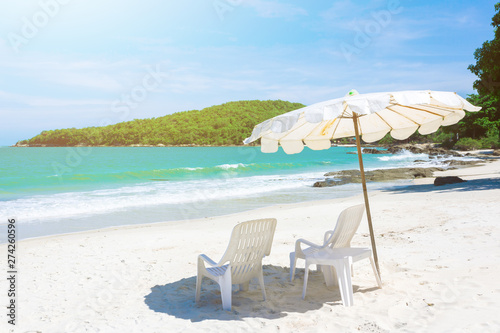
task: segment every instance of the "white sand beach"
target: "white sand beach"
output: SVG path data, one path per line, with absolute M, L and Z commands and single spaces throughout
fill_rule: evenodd
M 8 325 L 5 313 L 0 326 L 0 332 L 80 332 L 393 332 L 500 332 L 500 281 L 500 159 L 480 166 L 440 172 L 435 175 L 458 175 L 468 182 L 437 187 L 432 184 L 433 179 L 420 179 L 407 188 L 369 192 L 383 285 L 379 290 L 367 259 L 354 265 L 354 307 L 343 307 L 338 289 L 326 287 L 322 275 L 314 270 L 310 276 L 306 300 L 301 299 L 304 261 L 300 261 L 297 277 L 293 283 L 289 282 L 289 253 L 298 237 L 321 243 L 324 231 L 333 229 L 338 215 L 344 208 L 363 202 L 362 195 L 354 197 L 289 205 L 282 205 L 226 216 L 194 220 L 115 228 L 20 241 L 17 245 L 18 271 L 17 326 Z M 203 253 L 218 261 L 226 248 L 232 228 L 241 221 L 273 216 L 278 222 L 270 257 L 263 259 L 267 298 L 264 302 L 257 282 L 251 283 L 249 292 L 233 292 L 232 312 L 223 311 L 218 286 L 205 278 L 202 288 L 201 302 L 195 305 L 196 262 L 198 254 Z M 370 246 L 366 216 L 352 242 L 352 246 Z M 4 306 L 6 302 L 7 280 L 2 278 L 1 288 Z M 2 267 L 6 267 L 6 244 L 1 244 Z

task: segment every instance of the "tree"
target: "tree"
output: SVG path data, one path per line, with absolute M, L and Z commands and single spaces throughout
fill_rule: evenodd
M 490 94 L 497 97 L 500 97 L 500 31 L 498 28 L 500 25 L 500 2 L 495 4 L 496 14 L 493 16 L 491 25 L 494 27 L 495 36 L 493 40 L 484 42 L 481 48 L 476 49 L 474 56 L 477 64 L 468 66 L 468 69 L 479 78 L 474 83 L 474 87 L 481 96 Z
M 481 111 L 468 113 L 462 122 L 460 128 L 462 132 L 462 136 L 477 138 L 488 136 L 488 133 L 496 133 L 500 127 L 500 114 L 498 110 L 500 106 L 500 98 L 490 95 L 480 95 L 472 94 L 468 99 L 472 104 L 482 108 Z

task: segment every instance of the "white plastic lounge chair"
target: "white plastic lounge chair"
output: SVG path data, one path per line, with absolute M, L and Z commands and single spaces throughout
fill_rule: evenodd
M 233 284 L 239 284 L 241 290 L 248 290 L 249 281 L 253 278 L 258 278 L 263 295 L 264 301 L 266 298 L 262 267 L 262 258 L 270 254 L 272 242 L 276 226 L 277 220 L 273 218 L 248 221 L 239 224 L 234 227 L 229 244 L 221 260 L 217 263 L 212 260 L 203 254 L 198 256 L 198 270 L 196 286 L 196 302 L 200 300 L 201 285 L 203 277 L 207 277 L 213 280 L 219 284 L 221 292 L 222 304 L 224 310 L 231 311 L 232 287 Z
M 295 244 L 295 252 L 290 252 L 290 281 L 293 281 L 295 273 L 297 259 L 306 259 L 306 257 L 311 255 L 326 248 L 341 248 L 350 247 L 350 243 L 361 221 L 365 208 L 364 203 L 344 209 L 339 216 L 334 230 L 325 232 L 323 245 L 318 245 L 303 239 L 298 239 Z M 309 247 L 303 250 L 301 244 L 307 244 Z

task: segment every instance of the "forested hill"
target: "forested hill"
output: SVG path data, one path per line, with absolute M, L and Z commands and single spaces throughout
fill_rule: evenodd
M 252 101 L 237 101 L 209 107 L 204 109 L 180 112 L 157 118 L 145 119 L 137 119 L 103 127 L 90 127 L 79 129 L 72 128 L 44 131 L 40 134 L 28 140 L 18 141 L 17 146 L 110 146 L 151 145 L 241 145 L 244 138 L 249 137 L 255 125 L 267 119 L 305 106 L 301 104 L 278 100 L 272 100 L 264 101 L 254 100 Z

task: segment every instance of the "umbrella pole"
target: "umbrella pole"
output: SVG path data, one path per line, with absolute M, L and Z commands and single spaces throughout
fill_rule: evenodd
M 357 151 L 360 169 L 362 184 L 364 198 L 369 228 L 374 259 L 377 270 L 380 276 L 380 271 L 378 262 L 378 258 L 372 223 L 368 197 L 364 169 L 361 149 L 360 142 L 360 138 L 358 124 L 358 120 L 359 116 L 353 112 L 353 119 L 356 139 Z

